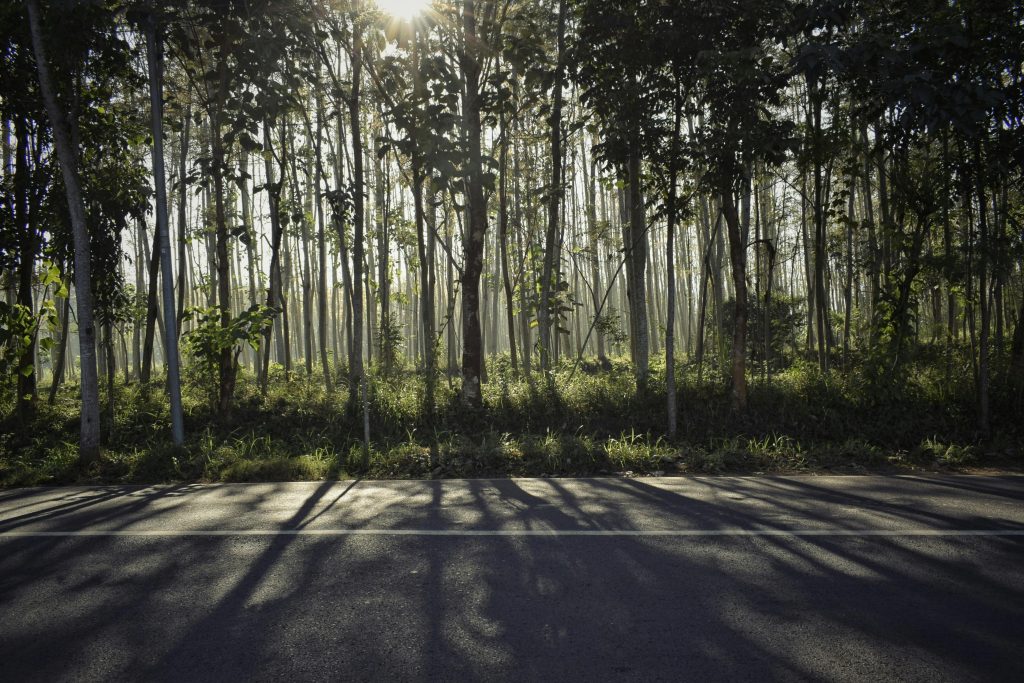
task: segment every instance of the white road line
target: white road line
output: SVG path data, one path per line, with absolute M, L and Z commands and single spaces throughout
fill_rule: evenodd
M 625 529 L 346 529 L 246 529 L 236 530 L 214 529 L 178 530 L 170 529 L 122 530 L 0 531 L 0 538 L 125 537 L 263 537 L 286 536 L 341 537 L 348 536 L 412 536 L 435 537 L 730 537 L 756 537 L 761 536 L 788 537 L 1024 537 L 1024 528 L 1002 529 L 950 529 L 928 528 L 893 529 L 759 529 L 734 528 L 730 529 L 663 529 L 647 530 Z

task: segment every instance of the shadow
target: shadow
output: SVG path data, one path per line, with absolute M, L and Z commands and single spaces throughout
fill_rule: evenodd
M 1024 540 L 1019 537 L 566 536 L 291 535 L 163 538 L 0 539 L 0 654 L 9 680 L 53 680 L 71 677 L 170 680 L 384 679 L 389 680 L 626 680 L 959 679 L 1020 680 L 1022 676 Z M 268 528 L 264 516 L 274 513 L 278 529 L 569 530 L 863 528 L 867 520 L 896 527 L 1024 528 L 1022 512 L 1002 514 L 1014 496 L 906 481 L 846 482 L 841 490 L 807 479 L 702 478 L 689 480 L 590 479 L 424 481 L 210 488 L 180 496 L 199 505 L 202 495 L 230 497 L 250 528 Z M 147 510 L 116 504 L 137 520 L 164 513 L 165 501 L 150 497 Z M 203 522 L 227 524 L 227 516 Z
M 331 510 L 341 499 L 357 485 L 362 480 L 357 478 L 351 481 L 348 486 L 341 491 L 338 495 L 319 512 L 315 515 L 308 517 L 294 528 L 301 529 L 306 527 L 320 517 Z
M 262 550 L 256 558 L 246 564 L 244 573 L 234 585 L 204 617 L 191 625 L 189 635 L 178 642 L 159 665 L 149 667 L 142 678 L 148 680 L 182 680 L 182 664 L 201 661 L 208 651 L 207 645 L 224 624 L 235 624 L 235 629 L 229 633 L 238 631 L 238 623 L 247 612 L 249 599 L 254 596 L 261 583 L 271 573 L 284 551 L 294 540 L 296 536 L 278 535 L 272 537 L 266 548 Z M 319 484 L 289 519 L 280 528 L 284 530 L 300 529 L 312 510 L 336 483 L 328 481 Z M 266 631 L 252 630 L 245 633 L 251 647 L 271 634 Z M 225 658 L 238 657 L 238 648 L 233 652 L 225 652 Z M 353 482 L 334 502 L 354 486 Z
M 21 508 L 43 505 L 42 509 L 0 519 L 0 532 L 15 530 L 28 525 L 43 522 L 59 522 L 64 519 L 73 520 L 82 527 L 113 518 L 130 519 L 132 514 L 145 510 L 158 500 L 182 495 L 197 489 L 195 485 L 178 484 L 169 486 L 151 487 L 107 487 L 82 492 L 63 489 L 54 489 L 55 498 L 47 498 L 31 506 L 26 505 Z M 89 510 L 118 499 L 128 499 L 122 503 L 103 507 L 101 511 L 93 513 Z
M 920 482 L 929 486 L 950 488 L 957 492 L 970 492 L 993 496 L 1008 498 L 1015 501 L 1024 502 L 1024 489 L 1021 485 L 1022 477 L 1017 475 L 994 477 L 986 477 L 984 485 L 971 475 L 950 476 L 901 475 L 899 479 Z M 996 487 L 995 482 L 1002 485 Z
M 25 487 L 27 488 L 0 489 L 0 503 L 5 503 L 26 498 L 30 498 L 44 492 L 50 491 L 55 492 L 60 492 L 66 490 L 66 487 Z

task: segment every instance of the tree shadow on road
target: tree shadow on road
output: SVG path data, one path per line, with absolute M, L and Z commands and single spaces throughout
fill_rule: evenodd
M 0 581 L 0 654 L 12 679 L 125 678 L 153 680 L 389 679 L 406 680 L 643 680 L 1013 678 L 1022 671 L 1017 649 L 1024 636 L 1019 587 L 1024 581 L 1020 539 L 843 537 L 419 536 L 293 536 L 150 539 L 3 539 L 0 577 L 18 573 L 19 581 Z M 395 486 L 408 501 L 374 509 L 353 483 L 315 485 L 282 525 L 286 530 L 350 524 L 363 528 L 585 530 L 681 527 L 717 530 L 784 527 L 794 518 L 832 510 L 817 523 L 848 530 L 864 527 L 862 518 L 835 516 L 836 506 L 859 507 L 902 527 L 952 524 L 956 516 L 925 509 L 906 509 L 862 493 L 830 491 L 806 481 L 700 480 L 704 493 L 639 480 L 599 479 L 579 482 L 555 480 L 427 481 Z M 274 504 L 275 488 L 249 501 L 253 510 Z M 773 510 L 776 517 L 725 502 L 727 496 Z M 126 502 L 130 520 L 145 519 L 146 510 Z

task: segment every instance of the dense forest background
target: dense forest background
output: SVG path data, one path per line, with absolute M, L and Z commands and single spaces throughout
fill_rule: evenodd
M 361 472 L 395 475 L 875 467 L 1019 462 L 1024 390 L 1024 137 L 1024 8 L 1006 0 L 744 0 L 457 0 L 218 0 L 166 2 L 28 0 L 0 6 L 0 288 L 0 478 L 9 483 L 95 477 L 112 479 L 319 477 Z

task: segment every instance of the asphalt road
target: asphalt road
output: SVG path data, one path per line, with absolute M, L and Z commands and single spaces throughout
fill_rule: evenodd
M 480 480 L 0 490 L 0 681 L 374 680 L 828 680 L 1024 681 L 1024 477 L 854 477 Z

